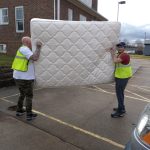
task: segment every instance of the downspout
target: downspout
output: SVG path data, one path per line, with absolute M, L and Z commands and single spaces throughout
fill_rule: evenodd
M 56 20 L 56 0 L 54 0 L 54 18 L 52 19 Z
M 60 0 L 57 0 L 57 20 L 60 20 Z

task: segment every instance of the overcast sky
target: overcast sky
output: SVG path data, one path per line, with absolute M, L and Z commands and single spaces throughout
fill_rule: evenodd
M 150 0 L 125 0 L 127 4 L 119 4 L 119 14 L 118 21 L 121 22 L 122 26 L 122 36 L 127 36 L 127 38 L 132 39 L 144 39 L 145 34 L 146 32 L 146 38 L 150 39 Z M 119 2 L 124 0 L 102 0 L 98 0 L 98 12 L 105 17 L 110 21 L 117 21 L 118 3 Z
M 150 0 L 125 0 L 126 2 L 126 4 L 119 4 L 119 19 L 118 19 L 120 22 L 129 24 L 139 26 L 147 24 L 150 24 Z M 104 16 L 105 17 L 112 21 L 116 21 L 117 19 L 118 4 L 119 0 L 98 0 L 98 12 Z

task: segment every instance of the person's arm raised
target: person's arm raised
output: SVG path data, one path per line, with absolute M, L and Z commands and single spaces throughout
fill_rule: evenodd
M 121 60 L 120 58 L 116 56 L 115 51 L 115 49 L 114 48 L 110 48 L 111 57 L 112 57 L 114 63 L 118 63 L 122 62 L 122 58 Z

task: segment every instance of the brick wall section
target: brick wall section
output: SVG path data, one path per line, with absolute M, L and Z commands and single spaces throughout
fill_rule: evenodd
M 92 0 L 92 8 L 97 11 L 98 1 L 99 0 Z
M 7 46 L 7 55 L 11 55 L 13 56 L 15 55 L 17 50 L 21 44 L 21 38 L 26 35 L 29 35 L 30 37 L 30 20 L 33 18 L 38 18 L 53 19 L 54 17 L 53 9 L 54 3 L 53 5 L 54 0 L 0 0 L 0 8 L 8 8 L 9 24 L 7 25 L 0 25 L 0 44 L 6 44 Z M 86 16 L 88 21 L 92 20 L 96 20 L 96 18 L 91 15 L 87 13 L 75 6 L 71 3 L 66 0 L 60 0 L 61 4 L 60 17 L 61 20 L 68 20 L 68 8 L 74 9 L 73 10 L 74 13 L 73 20 L 79 20 L 79 15 L 81 14 L 85 16 Z M 24 14 L 25 18 L 24 23 L 24 33 L 16 33 L 15 18 L 15 7 L 17 6 L 23 6 L 24 8 Z M 96 1 L 98 0 L 93 0 L 94 4 L 92 5 L 96 5 Z
M 31 0 L 33 1 L 27 0 L 1 0 L 0 3 L 0 8 L 8 8 L 9 24 L 7 25 L 0 25 L 0 32 L 1 34 L 0 39 L 0 43 L 2 44 L 6 44 L 7 46 L 7 54 L 10 55 L 15 55 L 16 51 L 19 47 L 21 44 L 21 38 L 26 35 L 29 35 L 30 37 L 30 20 L 33 18 L 40 18 L 53 19 L 53 1 L 51 0 Z M 18 6 L 23 6 L 24 8 L 24 33 L 16 33 L 15 18 L 15 7 Z

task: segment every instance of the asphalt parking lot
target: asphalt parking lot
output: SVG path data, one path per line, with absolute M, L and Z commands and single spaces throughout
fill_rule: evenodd
M 85 86 L 65 87 L 58 88 L 36 89 L 34 91 L 33 108 L 36 113 L 38 113 L 38 118 L 30 122 L 26 121 L 25 116 L 19 118 L 15 116 L 15 111 L 9 110 L 8 107 L 16 105 L 18 95 L 18 91 L 16 87 L 0 88 L 0 144 L 1 150 L 66 150 L 119 150 L 124 149 L 124 146 L 130 138 L 131 133 L 137 122 L 140 113 L 148 102 L 150 102 L 150 70 L 149 72 L 150 61 L 146 60 L 132 60 L 132 63 L 136 72 L 130 80 L 125 92 L 125 101 L 127 113 L 123 118 L 111 118 L 112 108 L 116 106 L 116 100 L 114 83 L 94 85 Z

